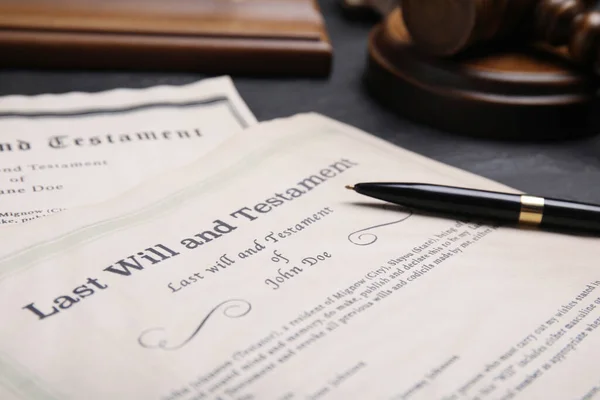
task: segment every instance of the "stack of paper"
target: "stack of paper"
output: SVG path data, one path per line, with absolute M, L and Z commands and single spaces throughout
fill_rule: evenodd
M 134 174 L 145 182 L 118 197 L 93 206 L 77 207 L 33 222 L 4 228 L 0 253 L 0 399 L 274 399 L 592 399 L 600 393 L 600 377 L 597 366 L 600 353 L 600 275 L 596 261 L 600 256 L 597 239 L 435 218 L 364 198 L 344 189 L 344 185 L 364 181 L 414 181 L 508 191 L 507 187 L 393 146 L 366 133 L 312 113 L 264 123 L 239 132 L 214 151 L 179 169 L 177 163 L 159 165 L 150 175 Z M 165 115 L 155 131 L 197 128 L 189 116 Z M 90 123 L 88 132 L 79 132 L 82 138 L 108 131 Z M 172 148 L 168 158 L 187 154 L 188 147 Z M 27 206 L 19 210 L 42 208 L 26 196 Z M 132 126 L 117 129 L 117 121 L 111 132 L 139 131 Z M 11 172 L 2 171 L 3 183 Z

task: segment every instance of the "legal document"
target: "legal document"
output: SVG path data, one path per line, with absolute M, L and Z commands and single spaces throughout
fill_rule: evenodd
M 270 122 L 251 128 L 191 165 L 153 179 L 114 200 L 86 208 L 73 209 L 3 232 L 0 253 L 0 392 L 16 399 L 143 399 L 171 400 L 216 399 L 389 399 L 592 399 L 600 394 L 600 280 L 598 239 L 435 217 L 360 196 L 343 186 L 364 181 L 424 182 L 512 192 L 511 188 L 409 152 L 323 116 L 308 114 Z
M 74 207 L 96 203 L 109 199 L 162 172 L 185 165 L 210 151 L 235 133 L 255 124 L 256 120 L 237 92 L 229 77 L 220 77 L 178 87 L 162 86 L 145 89 L 119 89 L 95 94 L 81 93 L 32 96 L 10 96 L 0 99 L 0 220 L 0 225 L 14 225 L 30 221 Z

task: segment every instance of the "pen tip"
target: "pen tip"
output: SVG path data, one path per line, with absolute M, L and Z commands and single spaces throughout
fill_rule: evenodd
M 347 188 L 345 189 L 354 190 L 354 186 L 350 185 L 346 185 L 345 187 Z

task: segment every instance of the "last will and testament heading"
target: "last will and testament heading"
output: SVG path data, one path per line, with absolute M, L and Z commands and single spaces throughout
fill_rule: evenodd
M 0 153 L 19 152 L 25 152 L 34 151 L 37 146 L 45 146 L 51 149 L 57 150 L 61 150 L 73 147 L 88 147 L 106 146 L 148 141 L 165 141 L 182 140 L 200 138 L 203 136 L 201 129 L 192 127 L 193 128 L 177 128 L 157 131 L 151 130 L 113 134 L 109 133 L 102 135 L 50 135 L 41 143 L 35 143 L 17 138 L 12 141 L 0 141 Z
M 164 262 L 179 255 L 181 250 L 194 250 L 202 246 L 219 239 L 239 228 L 240 223 L 256 221 L 261 215 L 270 213 L 282 206 L 309 193 L 318 186 L 358 165 L 358 164 L 346 158 L 337 161 L 300 180 L 293 186 L 276 193 L 262 202 L 249 206 L 242 207 L 230 213 L 226 216 L 218 216 L 211 227 L 199 229 L 198 233 L 179 239 L 177 245 L 160 243 L 151 245 L 144 249 L 122 257 L 112 265 L 106 267 L 102 270 L 115 276 L 130 277 L 132 273 Z M 53 299 L 36 300 L 22 308 L 30 312 L 40 320 L 56 315 L 60 312 L 68 310 L 83 300 L 110 287 L 106 284 L 107 278 L 89 278 L 82 278 L 82 284 L 74 288 L 70 293 L 62 294 Z M 315 222 L 312 217 L 308 217 L 296 225 L 296 229 L 301 230 Z M 284 238 L 289 234 L 281 232 L 278 237 Z M 321 218 L 317 213 L 316 218 Z

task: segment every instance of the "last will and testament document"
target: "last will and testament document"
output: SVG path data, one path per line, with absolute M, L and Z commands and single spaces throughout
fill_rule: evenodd
M 8 399 L 153 399 L 162 400 L 249 399 L 593 399 L 600 394 L 600 280 L 598 239 L 435 218 L 359 196 L 343 186 L 362 181 L 385 180 L 430 182 L 495 190 L 511 190 L 504 186 L 408 152 L 352 128 L 317 115 L 304 115 L 257 126 L 196 163 L 156 178 L 119 199 L 86 209 L 74 209 L 1 233 L 0 270 L 0 392 Z
M 158 173 L 188 164 L 216 147 L 235 133 L 255 124 L 256 120 L 239 95 L 229 77 L 219 77 L 181 86 L 159 86 L 146 89 L 120 89 L 97 93 L 72 93 L 56 95 L 22 96 L 7 96 L 0 99 L 0 227 L 24 223 L 74 207 L 101 202 L 114 197 Z

